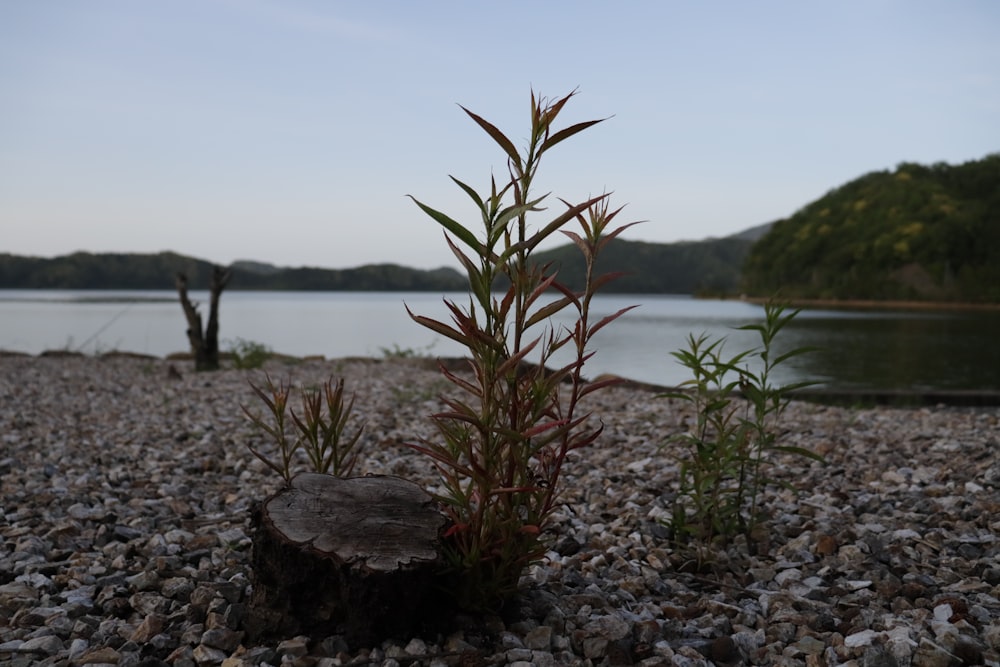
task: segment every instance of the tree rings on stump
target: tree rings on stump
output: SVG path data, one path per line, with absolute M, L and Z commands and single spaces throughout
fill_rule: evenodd
M 411 482 L 392 476 L 371 476 L 344 479 L 325 474 L 303 473 L 294 477 L 288 486 L 264 501 L 253 513 L 252 593 L 245 628 L 251 639 L 303 634 L 319 638 L 339 634 L 352 643 L 366 644 L 395 636 L 412 636 L 431 620 L 442 617 L 440 594 L 434 587 L 441 568 L 438 534 L 448 522 L 429 494 Z

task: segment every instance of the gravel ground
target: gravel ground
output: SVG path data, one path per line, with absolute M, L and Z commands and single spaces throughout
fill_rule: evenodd
M 663 526 L 678 475 L 673 446 L 663 444 L 691 418 L 688 408 L 639 388 L 619 387 L 598 395 L 590 406 L 607 424 L 600 442 L 571 461 L 551 552 L 524 576 L 523 611 L 517 620 L 487 619 L 488 635 L 460 627 L 440 636 L 391 638 L 377 646 L 349 646 L 339 637 L 290 637 L 272 646 L 247 645 L 241 627 L 251 580 L 248 509 L 277 489 L 280 481 L 247 451 L 246 443 L 268 446 L 241 415 L 240 404 L 256 405 L 247 379 L 262 380 L 262 370 L 194 374 L 190 362 L 131 357 L 0 357 L 0 663 L 14 665 L 437 665 L 870 665 L 1000 665 L 1000 408 L 851 409 L 793 402 L 786 414 L 784 442 L 821 452 L 828 465 L 798 459 L 778 460 L 775 475 L 795 489 L 769 488 L 764 501 L 771 515 L 764 553 L 752 556 L 738 545 L 713 556 L 714 567 L 697 574 L 683 573 L 684 555 L 672 549 Z M 428 462 L 400 444 L 429 433 L 428 419 L 446 383 L 420 359 L 269 361 L 267 372 L 305 386 L 344 376 L 366 428 L 361 473 L 394 474 L 432 489 L 437 482 Z

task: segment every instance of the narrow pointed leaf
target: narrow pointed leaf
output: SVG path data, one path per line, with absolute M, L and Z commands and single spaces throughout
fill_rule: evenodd
M 544 269 L 543 269 L 539 282 L 532 292 L 526 299 L 525 304 L 529 306 L 533 303 L 548 291 L 555 281 L 555 273 L 544 277 Z
M 406 195 L 413 201 L 430 217 L 440 224 L 448 231 L 464 243 L 478 254 L 481 254 L 481 245 L 475 235 L 459 223 L 448 216 L 424 204 L 412 196 Z
M 412 319 L 419 324 L 461 344 L 467 346 L 471 343 L 470 339 L 447 325 L 438 321 L 425 316 L 415 315 L 407 307 L 407 311 Z
M 581 122 L 558 131 L 547 138 L 541 146 L 540 151 L 544 152 L 550 149 L 557 144 L 566 139 L 582 131 L 607 119 L 598 119 L 589 121 Z
M 452 176 L 449 177 L 476 203 L 478 208 L 482 210 L 485 208 L 483 201 L 475 190 L 463 182 Z
M 589 258 L 592 254 L 592 250 L 588 243 L 577 233 L 569 230 L 561 230 L 564 235 L 571 239 L 576 246 L 581 250 L 585 257 Z
M 564 419 L 555 421 L 541 423 L 525 431 L 524 435 L 529 438 L 534 437 L 549 430 L 563 426 L 567 424 L 567 420 Z
M 521 350 L 504 361 L 497 369 L 497 375 L 501 377 L 515 370 L 523 360 L 536 346 L 540 339 L 536 339 L 523 346 Z
M 600 241 L 598 244 L 598 251 L 602 250 L 605 246 L 613 240 L 624 231 L 635 225 L 641 224 L 645 221 L 636 221 L 621 226 L 609 232 L 602 234 Z
M 588 337 L 592 337 L 597 332 L 629 311 L 639 306 L 633 305 L 621 309 L 614 313 L 603 318 L 591 327 L 588 332 Z
M 817 351 L 821 348 L 811 346 L 802 347 L 796 348 L 780 355 L 774 359 L 771 365 L 773 367 L 778 365 L 790 358 Z
M 530 327 L 543 321 L 562 310 L 574 301 L 567 297 L 563 297 L 544 306 L 532 314 L 526 322 L 526 326 Z
M 463 106 L 461 108 L 484 130 L 490 135 L 493 139 L 504 151 L 508 156 L 513 164 L 520 166 L 520 156 L 516 148 L 510 140 L 497 128 L 491 123 Z
M 625 379 L 620 377 L 606 377 L 599 380 L 588 383 L 581 389 L 580 396 L 581 398 L 586 395 L 606 388 L 619 385 L 625 382 Z
M 476 385 L 459 376 L 445 368 L 444 366 L 439 364 L 439 368 L 444 376 L 455 385 L 473 395 L 478 397 L 482 395 L 481 389 Z
M 619 279 L 628 274 L 625 272 L 611 272 L 597 277 L 592 280 L 592 290 L 595 292 L 599 291 L 605 285 Z

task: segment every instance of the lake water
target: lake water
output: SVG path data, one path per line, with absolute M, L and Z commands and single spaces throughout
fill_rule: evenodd
M 779 337 L 780 349 L 803 346 L 817 347 L 816 352 L 793 359 L 779 381 L 813 380 L 829 388 L 872 390 L 1000 390 L 1000 313 L 993 311 L 949 312 L 845 310 L 804 310 Z M 348 356 L 382 356 L 388 350 L 408 350 L 430 356 L 459 356 L 462 348 L 410 321 L 403 304 L 419 314 L 445 319 L 446 314 L 440 293 L 261 292 L 230 291 L 222 294 L 220 310 L 220 338 L 224 350 L 238 339 L 264 344 L 275 351 L 298 356 L 317 354 L 332 358 Z M 128 351 L 163 356 L 188 349 L 185 319 L 174 291 L 108 291 L 0 290 L 0 349 L 36 354 L 49 349 L 68 349 L 86 352 Z M 585 375 L 612 373 L 640 381 L 673 386 L 687 379 L 687 373 L 669 353 L 683 347 L 689 334 L 727 337 L 726 351 L 734 353 L 757 343 L 756 334 L 733 330 L 737 326 L 762 320 L 763 308 L 739 301 L 698 300 L 685 296 L 599 296 L 594 303 L 595 319 L 636 303 L 638 307 L 597 335 L 595 357 L 587 364 Z M 194 291 L 191 295 L 207 319 L 208 293 Z M 446 295 L 464 302 L 461 294 Z

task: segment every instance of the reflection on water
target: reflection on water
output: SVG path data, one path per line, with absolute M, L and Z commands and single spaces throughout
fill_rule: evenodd
M 816 352 L 796 359 L 793 365 L 800 374 L 824 379 L 829 385 L 844 388 L 933 390 L 1000 389 L 1000 313 L 994 312 L 896 312 L 862 313 L 856 312 L 804 311 L 790 326 L 785 343 L 792 345 L 808 345 L 818 348 Z
M 837 389 L 1000 390 L 1000 312 L 930 312 L 810 310 L 802 312 L 777 338 L 779 352 L 802 346 L 817 348 L 814 353 L 792 358 L 777 382 L 814 380 Z M 220 312 L 220 337 L 224 342 L 242 338 L 290 355 L 320 354 L 330 358 L 350 356 L 380 356 L 387 350 L 406 350 L 438 356 L 456 356 L 464 352 L 460 346 L 413 323 L 406 314 L 404 303 L 416 313 L 447 320 L 440 294 L 417 293 L 270 292 L 224 292 Z M 89 353 L 115 350 L 164 355 L 187 349 L 186 324 L 175 294 L 168 291 L 103 292 L 54 290 L 0 290 L 0 348 L 36 354 L 48 349 L 78 349 Z M 726 336 L 726 357 L 760 343 L 756 333 L 736 330 L 741 325 L 762 321 L 763 307 L 743 302 L 699 300 L 685 296 L 613 295 L 594 299 L 592 321 L 631 305 L 639 306 L 599 333 L 594 342 L 596 353 L 585 369 L 588 376 L 610 373 L 653 384 L 672 386 L 687 380 L 688 374 L 669 353 L 687 346 L 688 335 Z M 208 293 L 192 292 L 193 299 L 207 305 Z M 464 295 L 447 295 L 464 304 Z

